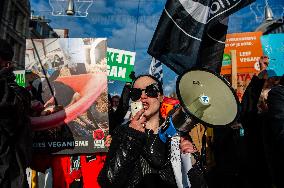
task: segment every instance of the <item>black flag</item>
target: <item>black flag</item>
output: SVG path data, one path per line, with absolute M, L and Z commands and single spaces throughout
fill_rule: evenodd
M 206 68 L 219 73 L 220 72 L 227 30 L 228 16 L 256 0 L 167 0 L 164 10 L 158 24 L 150 45 L 148 49 L 148 53 L 168 66 L 178 74 L 182 73 L 189 68 L 198 67 Z

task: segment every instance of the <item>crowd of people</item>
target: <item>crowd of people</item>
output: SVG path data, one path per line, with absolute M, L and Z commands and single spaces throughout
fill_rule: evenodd
M 26 168 L 32 167 L 43 172 L 46 168 L 45 164 L 54 165 L 58 163 L 64 164 L 68 172 L 54 172 L 61 175 L 54 176 L 53 181 L 59 181 L 53 183 L 53 187 L 101 187 L 105 188 L 112 187 L 177 187 L 176 176 L 171 161 L 171 142 L 164 143 L 159 137 L 158 131 L 165 121 L 161 114 L 161 105 L 163 101 L 163 88 L 161 82 L 152 75 L 141 75 L 133 79 L 132 83 L 126 83 L 120 96 L 108 96 L 109 104 L 108 112 L 109 118 L 109 134 L 105 143 L 110 150 L 106 153 L 84 154 L 78 155 L 55 157 L 45 163 L 40 159 L 37 165 L 33 162 L 32 141 L 33 132 L 30 128 L 31 97 L 29 92 L 15 83 L 15 77 L 13 73 L 13 48 L 4 40 L 0 40 L 0 47 L 0 187 L 29 187 L 26 176 Z M 210 168 L 204 163 L 201 169 L 194 171 L 194 175 L 188 174 L 188 178 L 199 177 L 198 181 L 191 181 L 191 188 L 206 187 L 230 188 L 239 187 L 250 188 L 257 187 L 270 188 L 274 187 L 279 188 L 284 187 L 282 179 L 282 171 L 284 164 L 284 77 L 270 77 L 266 69 L 269 65 L 269 58 L 263 55 L 260 59 L 260 73 L 253 77 L 244 94 L 241 103 L 241 110 L 239 119 L 233 124 L 238 126 L 214 129 L 207 146 L 212 150 L 214 163 Z M 193 139 L 188 135 L 180 137 L 179 149 L 181 153 L 189 153 L 197 157 L 193 160 L 197 165 L 201 159 L 200 150 L 196 149 Z M 134 102 L 139 101 L 143 103 L 143 108 L 126 122 L 125 117 L 128 111 L 130 100 Z M 77 166 L 72 166 L 74 162 L 79 162 L 82 170 L 78 171 Z M 91 161 L 97 160 L 91 165 L 86 165 Z M 240 129 L 245 132 L 240 134 Z M 69 174 L 68 178 L 63 178 Z

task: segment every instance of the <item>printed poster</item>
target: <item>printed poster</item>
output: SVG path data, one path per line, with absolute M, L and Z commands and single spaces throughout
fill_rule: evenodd
M 237 70 L 237 88 L 236 92 L 239 99 L 241 101 L 243 94 L 253 75 L 258 74 L 260 69 L 258 64 L 259 58 L 263 55 L 262 48 L 260 38 L 262 34 L 261 32 L 248 32 L 244 33 L 227 34 L 226 39 L 221 71 L 221 74 L 224 75 L 227 80 L 231 82 L 231 74 L 232 72 L 231 59 L 232 61 L 230 51 L 232 50 L 236 50 Z
M 259 67 L 258 62 L 259 58 L 263 55 L 262 50 L 262 48 L 260 38 L 262 34 L 261 32 L 248 32 L 244 33 L 239 33 L 227 34 L 226 37 L 225 47 L 223 57 L 222 65 L 221 74 L 231 74 L 231 56 L 230 51 L 232 50 L 236 50 L 237 70 L 238 73 L 258 73 L 259 71 Z
M 249 84 L 252 78 L 255 74 L 256 73 L 238 73 L 237 76 L 237 87 L 236 94 L 239 100 L 240 102 L 241 100 L 246 88 Z M 227 75 L 229 74 L 223 76 L 228 80 L 231 80 L 231 75 Z
M 108 134 L 108 114 L 107 81 L 107 69 L 106 56 L 107 44 L 105 38 L 59 38 L 55 39 L 33 39 L 34 45 L 30 39 L 26 41 L 25 68 L 27 72 L 26 78 L 33 98 L 32 105 L 33 112 L 31 116 L 32 126 L 34 133 L 33 147 L 35 151 L 59 154 L 90 153 L 107 151 L 104 145 L 106 135 Z
M 134 70 L 135 57 L 136 53 L 134 52 L 122 50 L 111 48 L 107 48 L 107 71 L 109 80 L 115 80 L 127 82 L 131 82 L 132 81 L 130 77 L 129 78 L 130 73 Z
M 16 78 L 15 80 L 18 85 L 24 87 L 26 86 L 25 79 L 25 70 L 17 70 L 12 72 L 15 74 Z
M 261 37 L 262 48 L 265 55 L 267 55 L 269 58 L 269 63 L 270 61 L 267 71 L 268 69 L 268 75 L 271 76 L 282 76 L 284 73 L 284 34 L 268 34 L 270 35 L 265 35 Z

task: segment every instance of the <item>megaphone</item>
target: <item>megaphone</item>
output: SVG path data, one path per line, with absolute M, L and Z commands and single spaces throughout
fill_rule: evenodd
M 221 76 L 213 72 L 206 69 L 192 69 L 187 71 L 178 77 L 176 87 L 177 96 L 180 102 L 180 106 L 176 106 L 169 114 L 159 133 L 161 140 L 165 142 L 168 137 L 172 137 L 178 132 L 189 132 L 198 122 L 209 127 L 223 127 L 232 124 L 237 119 L 239 110 L 239 102 L 235 92 L 228 82 Z
M 74 5 L 74 0 L 68 0 L 68 3 L 66 11 L 66 15 L 67 15 L 71 16 L 75 14 Z

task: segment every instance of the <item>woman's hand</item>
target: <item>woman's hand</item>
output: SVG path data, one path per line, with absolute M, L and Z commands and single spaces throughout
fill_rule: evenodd
M 197 150 L 192 143 L 192 142 L 189 141 L 188 137 L 181 137 L 180 142 L 180 148 L 182 153 L 193 153 L 197 151 Z
M 131 122 L 129 126 L 132 128 L 141 132 L 145 132 L 146 123 L 146 119 L 143 115 L 144 111 L 146 110 L 142 109 L 140 111 L 136 113 L 136 114 L 131 120 Z
M 106 137 L 105 146 L 105 147 L 109 148 L 112 141 L 112 139 L 111 135 L 109 135 Z
M 48 107 L 41 112 L 41 116 L 46 116 L 57 112 L 64 109 L 65 108 L 61 105 L 57 105 L 59 106 L 52 106 Z

